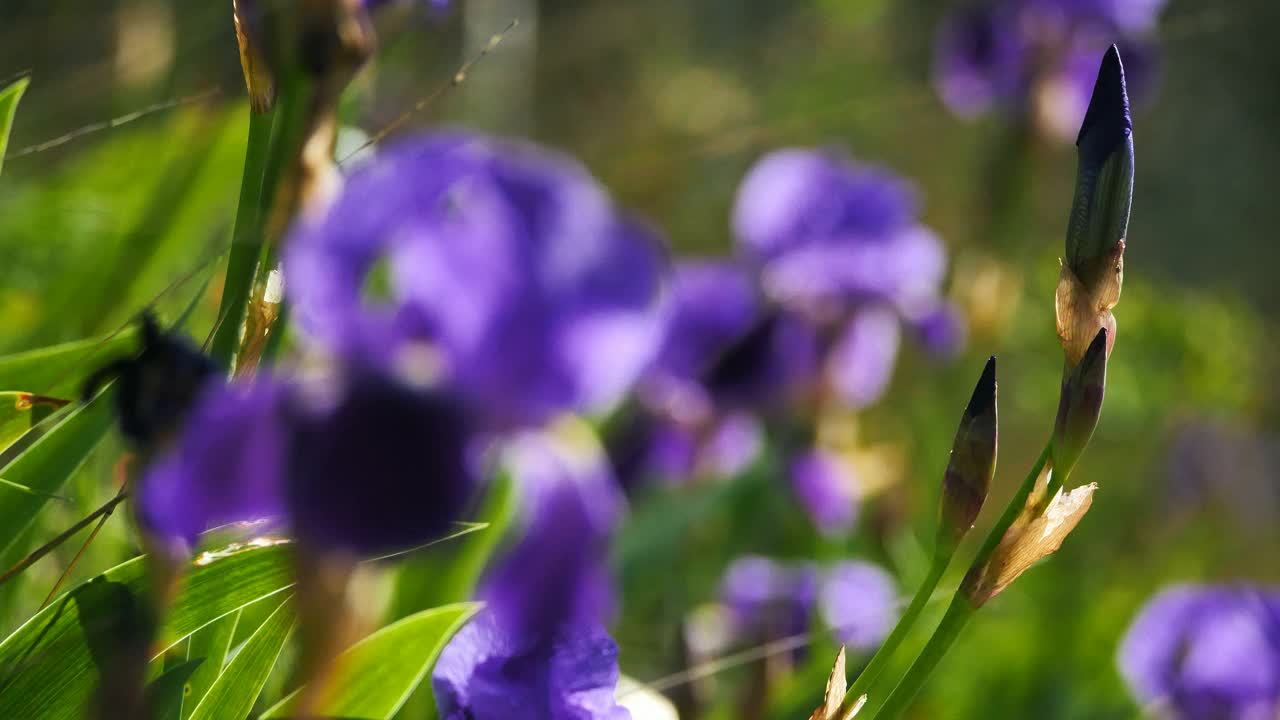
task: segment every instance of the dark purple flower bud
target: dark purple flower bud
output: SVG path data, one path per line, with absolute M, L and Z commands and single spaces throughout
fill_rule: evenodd
M 850 463 L 829 451 L 814 449 L 793 458 L 789 466 L 789 475 L 793 493 L 819 530 L 826 534 L 835 535 L 851 531 L 857 519 L 858 507 L 857 481 Z
M 832 628 L 839 642 L 855 649 L 865 651 L 873 649 L 888 635 L 899 614 L 898 592 L 895 581 L 884 569 L 871 563 L 853 561 L 840 563 L 824 571 L 819 598 L 819 609 L 825 623 Z
M 1139 702 L 1161 716 L 1189 718 L 1230 718 L 1243 720 L 1273 718 L 1280 710 L 1280 591 L 1268 588 L 1177 586 L 1164 590 L 1149 602 L 1134 621 L 1122 641 L 1118 655 L 1119 669 Z
M 1063 479 L 1067 477 L 1090 440 L 1100 417 L 1105 391 L 1108 340 L 1107 330 L 1099 330 L 1080 363 L 1073 369 L 1069 371 L 1063 381 L 1052 446 L 1052 456 L 1054 472 Z
M 614 405 L 656 353 L 663 326 L 661 285 L 666 262 L 656 237 L 615 210 L 605 193 L 580 165 L 566 157 L 521 144 L 455 133 L 402 142 L 353 174 L 325 217 L 293 230 L 283 264 L 300 326 L 333 352 L 355 356 L 414 375 L 442 374 L 476 408 L 487 426 L 501 428 L 539 424 L 564 411 L 599 412 Z M 366 279 L 381 259 L 388 260 L 390 297 L 380 303 L 365 297 Z
M 993 355 L 988 361 L 970 399 L 959 424 L 942 484 L 940 502 L 938 538 L 939 547 L 953 549 L 972 527 L 987 497 L 996 467 L 998 429 L 997 403 L 996 359 Z
M 835 151 L 788 149 L 766 155 L 749 171 L 738 192 L 733 213 L 733 226 L 740 248 L 760 269 L 764 292 L 777 303 L 823 321 L 856 302 L 879 299 L 904 309 L 935 298 L 945 267 L 945 258 L 938 238 L 918 223 L 915 193 L 908 183 L 886 171 L 855 165 Z
M 587 428 L 574 424 L 560 425 L 557 437 L 531 433 L 514 438 L 507 452 L 507 464 L 522 498 L 522 525 L 519 539 L 496 563 L 484 581 L 480 592 L 505 632 L 516 638 L 545 637 L 560 626 L 602 623 L 612 613 L 613 597 L 606 556 L 608 541 L 625 503 L 601 450 Z
M 1118 51 L 1113 44 L 1103 57 L 1092 96 L 1077 141 L 1079 161 L 1075 198 L 1068 227 L 1065 262 L 1090 294 L 1113 305 L 1119 296 L 1122 273 L 1122 259 L 1132 197 L 1134 169 L 1134 155 L 1131 118 L 1124 74 Z M 1114 279 L 1115 288 L 1102 289 Z
M 616 644 L 598 623 L 568 624 L 552 632 L 547 638 L 531 643 L 505 629 L 492 611 L 485 610 L 457 633 L 444 648 L 433 670 L 432 685 L 441 720 L 508 720 L 515 717 L 530 720 L 628 720 L 630 714 L 615 702 L 615 690 L 619 676 Z

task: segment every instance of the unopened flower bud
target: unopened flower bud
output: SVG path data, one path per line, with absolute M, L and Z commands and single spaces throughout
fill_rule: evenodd
M 1076 189 L 1067 232 L 1066 251 L 1056 297 L 1057 329 L 1070 365 L 1078 363 L 1089 343 L 1099 329 L 1106 328 L 1114 341 L 1115 321 L 1110 311 L 1119 300 L 1123 278 L 1123 260 L 1132 196 L 1134 172 L 1134 151 L 1131 119 L 1123 69 L 1117 50 L 1113 45 L 1104 56 L 1088 109 L 1077 140 L 1078 166 Z
M 954 440 L 949 462 L 945 471 L 941 491 L 938 542 L 953 548 L 972 527 L 987 497 L 995 470 L 998 432 L 997 407 L 996 358 L 992 356 L 987 363 L 962 417 Z
M 1107 359 L 1108 333 L 1106 329 L 1100 329 L 1078 365 L 1067 373 L 1063 381 L 1053 440 L 1052 454 L 1054 471 L 1061 478 L 1065 479 L 1090 440 L 1099 419 L 1104 397 Z

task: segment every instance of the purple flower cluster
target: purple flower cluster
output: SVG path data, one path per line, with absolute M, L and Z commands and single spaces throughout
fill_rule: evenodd
M 1189 720 L 1268 720 L 1280 713 L 1280 590 L 1272 588 L 1181 586 L 1166 589 L 1149 602 L 1130 627 L 1119 649 L 1119 668 L 1138 700 L 1163 714 Z
M 872 650 L 887 636 L 898 615 L 897 590 L 892 577 L 880 567 L 866 562 L 848 561 L 824 568 L 811 564 L 790 565 L 760 556 L 745 556 L 735 561 L 727 570 L 721 582 L 721 601 L 729 609 L 734 637 L 747 642 L 761 642 L 807 633 L 819 616 L 841 643 L 860 651 Z
M 343 193 L 322 216 L 307 219 L 290 234 L 284 260 L 286 292 L 319 373 L 289 374 L 280 370 L 228 384 L 216 379 L 203 388 L 180 438 L 144 478 L 139 514 L 148 531 L 179 551 L 189 548 L 201 531 L 228 522 L 267 519 L 299 539 L 302 552 L 370 556 L 439 538 L 465 511 L 487 460 L 499 459 L 510 471 L 524 510 L 521 537 L 490 572 L 481 591 L 489 608 L 445 650 L 435 681 L 443 715 L 481 720 L 515 716 L 538 718 L 625 718 L 611 700 L 617 675 L 616 648 L 603 629 L 612 602 L 604 551 L 623 501 L 592 431 L 570 414 L 602 412 L 619 402 L 657 351 L 663 324 L 664 253 L 657 237 L 620 213 L 583 167 L 562 156 L 525 146 L 456 132 L 404 142 L 349 177 Z
M 761 448 L 762 423 L 811 416 L 816 401 L 858 410 L 875 403 L 888 387 L 905 327 L 935 353 L 953 353 L 963 341 L 963 325 L 939 295 L 947 261 L 940 241 L 919 221 L 914 190 L 905 181 L 881 169 L 856 164 L 835 150 L 787 149 L 767 155 L 748 173 L 737 194 L 732 220 L 739 252 L 729 260 L 687 260 L 676 264 L 671 284 L 671 316 L 660 352 L 642 383 L 640 399 L 647 415 L 626 427 L 613 445 L 622 477 L 650 474 L 668 478 L 736 474 L 750 464 Z M 796 494 L 824 531 L 848 531 L 855 515 L 853 483 L 847 466 L 821 450 L 785 448 L 796 455 L 790 466 Z
M 1037 126 L 1065 139 L 1074 135 L 1086 111 L 1097 70 L 1097 58 L 1110 44 L 1118 44 L 1125 58 L 1130 87 L 1140 95 L 1148 83 L 1154 53 L 1148 37 L 1166 0 L 980 0 L 946 18 L 939 31 L 934 62 L 935 83 L 944 102 L 956 114 L 967 118 L 995 108 L 1030 115 Z

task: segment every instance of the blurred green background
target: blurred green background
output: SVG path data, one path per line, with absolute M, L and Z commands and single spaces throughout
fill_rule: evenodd
M 886 398 L 857 419 L 859 450 L 877 470 L 854 537 L 835 546 L 803 527 L 780 484 L 749 477 L 735 486 L 656 491 L 637 499 L 616 553 L 623 607 L 617 631 L 624 673 L 646 682 L 681 670 L 678 623 L 691 608 L 714 599 L 723 568 L 742 551 L 785 557 L 861 557 L 884 564 L 910 590 L 924 571 L 936 490 L 959 412 L 985 356 L 1001 357 L 1002 456 L 991 506 L 1002 505 L 1052 427 L 1061 361 L 1052 321 L 1053 294 L 1076 164 L 1070 144 L 1026 141 L 998 116 L 961 122 L 942 107 L 928 77 L 936 24 L 949 4 L 924 0 L 468 0 L 439 18 L 407 12 L 383 18 L 381 53 L 350 93 L 348 123 L 373 133 L 435 91 L 514 17 L 521 23 L 454 88 L 443 91 L 409 126 L 453 124 L 533 138 L 579 156 L 622 203 L 660 225 L 681 254 L 726 253 L 732 244 L 727 215 L 742 173 L 763 153 L 779 146 L 841 144 L 860 160 L 886 165 L 919 185 L 926 223 L 940 233 L 952 257 L 949 293 L 971 324 L 966 353 L 945 363 L 908 349 Z M 1063 549 L 981 612 L 940 667 L 914 710 L 914 717 L 1130 718 L 1139 714 L 1115 669 L 1116 643 L 1143 600 L 1168 582 L 1280 581 L 1280 404 L 1276 336 L 1280 161 L 1280 5 L 1269 0 L 1174 1 L 1164 11 L 1157 34 L 1161 58 L 1159 87 L 1135 109 L 1137 177 L 1117 340 L 1102 423 L 1074 478 L 1101 484 L 1093 510 Z M 180 0 L 6 0 L 0 18 L 0 78 L 31 70 L 0 184 L 0 348 L 7 352 L 108 333 L 153 300 L 171 316 L 200 295 L 192 332 L 200 336 L 212 325 L 241 169 L 247 115 L 228 2 Z M 3 566 L 108 498 L 119 443 L 101 449 Z M 0 631 L 6 633 L 31 614 L 79 545 L 71 542 L 0 592 Z M 821 636 L 799 678 L 777 684 L 765 716 L 800 718 L 816 705 L 833 650 Z M 125 522 L 112 522 L 75 569 L 80 579 L 133 555 Z M 714 674 L 711 693 L 728 708 L 758 675 L 750 663 Z M 44 150 L 44 142 L 155 104 L 183 102 Z M 684 704 L 692 691 L 684 684 L 671 692 Z

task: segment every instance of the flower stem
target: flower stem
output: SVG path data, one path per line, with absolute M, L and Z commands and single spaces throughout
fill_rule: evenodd
M 254 274 L 260 253 L 265 212 L 263 192 L 263 184 L 269 153 L 274 113 L 266 114 L 252 113 L 250 117 L 249 131 L 238 205 L 234 225 L 232 242 L 218 320 L 210 351 L 214 359 L 224 365 L 229 363 L 235 351 Z
M 977 609 L 966 596 L 959 592 L 954 596 L 946 613 L 923 650 L 904 677 L 894 689 L 875 716 L 875 720 L 895 720 L 915 696 L 937 664 L 946 653 L 964 626 Z
M 935 550 L 928 573 L 908 606 L 889 635 L 881 645 L 870 661 L 857 677 L 846 693 L 842 706 L 841 713 L 849 712 L 869 687 L 881 673 L 918 619 L 950 562 L 952 551 Z
M 894 689 L 874 717 L 878 720 L 894 720 L 914 697 L 969 618 L 978 609 L 965 594 L 963 583 L 955 593 L 946 613 L 923 650 L 907 673 Z M 1051 455 L 1051 443 L 1047 443 L 995 525 L 990 531 L 972 564 L 970 572 L 985 565 L 1007 531 L 1023 512 L 1026 502 Z M 909 607 L 900 624 L 916 621 Z M 852 689 L 846 697 L 847 704 L 857 700 Z M 923 606 L 919 593 L 912 603 L 913 608 L 917 603 Z M 865 685 L 860 676 L 854 688 Z M 890 635 L 898 634 L 898 627 Z

